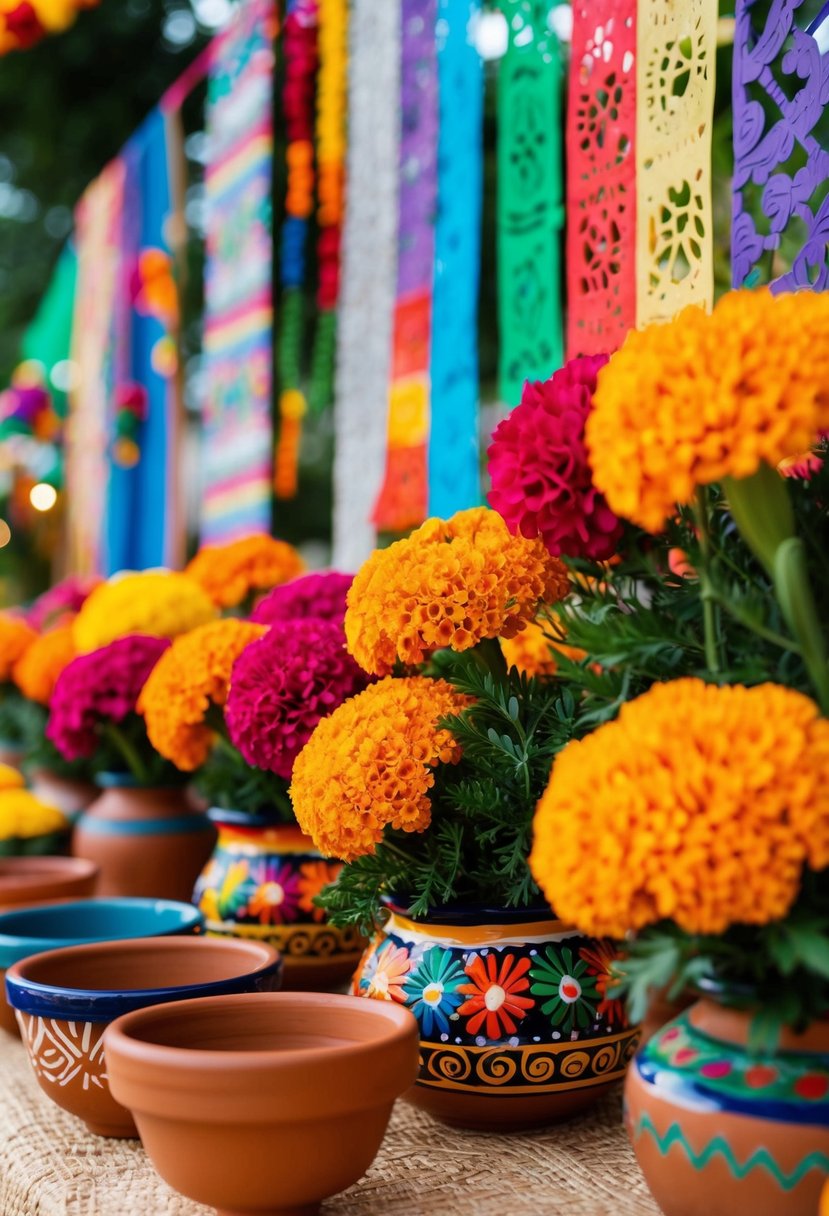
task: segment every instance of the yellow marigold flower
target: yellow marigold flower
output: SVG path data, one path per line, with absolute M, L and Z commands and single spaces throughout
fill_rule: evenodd
M 829 423 L 829 293 L 806 291 L 773 296 L 767 291 L 739 290 L 723 296 L 710 315 L 695 306 L 684 309 L 673 321 L 632 332 L 599 374 L 593 407 L 585 432 L 594 481 L 614 512 L 653 532 L 659 532 L 676 505 L 690 503 L 697 486 L 751 476 L 763 462 L 775 468 L 785 458 L 807 450 Z
M 123 636 L 134 634 L 173 638 L 215 618 L 216 609 L 208 595 L 199 584 L 185 574 L 164 570 L 155 570 L 138 573 L 129 572 L 118 575 L 94 589 L 81 608 L 73 624 L 74 640 L 79 655 L 98 649 Z
M 809 697 L 777 685 L 717 687 L 691 677 L 659 685 L 624 706 L 617 720 L 566 746 L 555 761 L 550 781 L 537 809 L 530 864 L 534 876 L 559 915 L 590 934 L 617 936 L 669 918 L 687 932 L 719 934 L 734 923 L 763 924 L 784 917 L 797 896 L 803 865 L 819 870 L 829 864 L 829 726 Z
M 502 639 L 501 646 L 508 666 L 515 666 L 523 673 L 529 676 L 552 676 L 557 672 L 556 652 L 576 661 L 580 661 L 586 657 L 587 652 L 580 648 L 570 646 L 565 643 L 554 640 L 550 635 L 551 625 L 541 622 L 533 621 L 511 639 Z
M 540 601 L 557 602 L 569 592 L 567 569 L 559 559 L 549 555 L 540 540 L 511 535 L 501 516 L 485 508 L 475 508 L 457 513 L 449 520 L 430 519 L 406 538 L 372 554 L 359 571 L 348 594 L 345 625 L 348 648 L 365 670 L 382 676 L 392 671 L 396 660 L 414 666 L 438 649 L 466 650 L 485 638 L 512 637 L 534 618 Z
M 8 789 L 22 788 L 26 785 L 24 778 L 20 771 L 10 765 L 0 763 L 0 791 Z
M 236 619 L 225 619 L 205 624 L 176 639 L 161 657 L 149 677 L 138 699 L 137 711 L 144 716 L 150 741 L 159 753 L 184 771 L 193 771 L 208 758 L 215 734 L 205 721 L 211 707 L 223 707 L 227 699 L 231 670 L 236 659 L 246 646 L 267 632 L 267 627 Z
M 66 817 L 56 808 L 43 802 L 25 789 L 0 789 L 0 839 L 19 838 L 29 838 L 63 831 L 69 826 Z
M 293 579 L 304 571 L 305 565 L 297 550 L 290 544 L 265 535 L 254 535 L 223 545 L 202 548 L 185 569 L 185 573 L 202 587 L 219 608 L 230 608 L 241 604 L 251 592 L 266 591 Z
M 25 620 L 7 613 L 0 613 L 0 683 L 11 681 L 14 667 L 27 649 L 38 637 L 36 631 L 29 626 Z
M 322 719 L 295 762 L 290 792 L 297 821 L 324 854 L 349 860 L 374 852 L 387 826 L 408 832 L 423 832 L 431 822 L 430 790 L 434 783 L 433 770 L 438 763 L 458 763 L 461 750 L 449 731 L 435 728 L 439 718 L 456 713 L 470 702 L 447 683 L 417 676 L 402 679 L 386 678 L 339 706 L 329 717 Z
M 28 699 L 48 706 L 58 677 L 64 669 L 76 656 L 71 623 L 53 629 L 37 638 L 24 652 L 13 668 L 13 679 L 20 690 Z

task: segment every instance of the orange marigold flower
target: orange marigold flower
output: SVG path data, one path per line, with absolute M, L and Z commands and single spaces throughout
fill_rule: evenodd
M 417 665 L 437 649 L 466 650 L 485 638 L 512 637 L 534 618 L 540 601 L 557 602 L 569 592 L 568 572 L 560 560 L 548 554 L 541 540 L 511 535 L 501 516 L 485 507 L 458 512 L 450 520 L 430 519 L 406 538 L 382 550 L 376 550 L 359 571 L 348 594 L 345 624 L 348 648 L 365 670 L 382 676 L 391 672 L 397 659 L 408 665 Z
M 202 587 L 219 608 L 230 608 L 241 604 L 251 592 L 267 591 L 300 575 L 305 569 L 305 564 L 296 549 L 290 544 L 266 535 L 254 535 L 222 545 L 202 548 L 187 566 L 185 573 Z
M 72 627 L 70 623 L 58 627 L 36 638 L 17 661 L 13 669 L 13 679 L 19 689 L 28 699 L 48 706 L 58 677 L 64 669 L 76 656 Z
M 38 636 L 35 630 L 22 619 L 7 613 L 0 613 L 0 683 L 11 681 L 14 668 L 25 652 L 35 641 Z
M 121 573 L 94 589 L 81 608 L 73 624 L 74 640 L 78 653 L 83 654 L 101 648 L 122 637 L 134 634 L 172 639 L 216 617 L 216 610 L 208 595 L 194 580 L 183 574 L 166 570 L 152 570 L 138 573 L 129 572 Z
M 537 621 L 533 621 L 511 639 L 502 639 L 501 646 L 508 666 L 515 666 L 521 672 L 529 676 L 553 676 L 557 671 L 556 652 L 577 662 L 587 657 L 587 652 L 580 648 L 567 645 L 554 639 L 550 634 L 551 625 Z
M 592 935 L 616 937 L 668 918 L 689 933 L 719 934 L 732 924 L 764 924 L 784 917 L 797 896 L 803 865 L 819 870 L 829 864 L 829 726 L 809 697 L 777 685 L 717 687 L 691 677 L 658 685 L 623 707 L 617 720 L 566 746 L 555 761 L 550 780 L 537 808 L 530 864 L 534 876 L 559 915 Z
M 207 759 L 214 740 L 214 733 L 205 720 L 212 707 L 225 707 L 233 664 L 247 645 L 267 632 L 267 627 L 236 619 L 209 622 L 176 639 L 154 667 L 140 695 L 137 705 L 138 712 L 144 716 L 150 741 L 159 753 L 184 771 L 193 771 Z
M 408 832 L 424 831 L 432 820 L 429 792 L 434 783 L 433 770 L 438 763 L 458 763 L 461 750 L 449 731 L 435 727 L 438 719 L 458 712 L 471 702 L 443 681 L 417 676 L 401 679 L 387 678 L 340 705 L 329 717 L 322 719 L 295 762 L 290 792 L 297 821 L 324 854 L 348 860 L 374 852 L 387 826 Z
M 723 296 L 710 315 L 693 305 L 669 322 L 630 332 L 623 345 L 599 374 L 593 410 L 586 423 L 586 438 L 594 480 L 615 513 L 657 533 L 678 504 L 689 504 L 697 486 L 751 476 L 763 462 L 774 467 L 786 458 L 809 449 L 821 430 L 829 426 L 829 293 L 807 291 L 774 295 L 767 291 L 738 290 Z

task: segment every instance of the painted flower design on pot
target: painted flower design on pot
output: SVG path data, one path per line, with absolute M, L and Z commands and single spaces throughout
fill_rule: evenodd
M 325 919 L 325 911 L 314 904 L 314 899 L 327 886 L 334 882 L 341 868 L 341 863 L 332 863 L 322 860 L 315 860 L 301 864 L 298 882 L 299 899 L 298 903 L 299 909 L 319 924 Z
M 395 946 L 390 942 L 376 956 L 376 966 L 372 972 L 367 972 L 361 979 L 361 985 L 364 989 L 363 995 L 373 999 L 391 1000 L 406 1003 L 406 995 L 403 987 L 405 979 L 411 968 L 411 962 L 407 950 Z
M 599 997 L 596 975 L 590 972 L 588 962 L 583 958 L 577 958 L 569 947 L 548 946 L 543 956 L 538 956 L 530 972 L 532 979 L 532 990 L 535 995 L 548 998 L 542 1005 L 542 1012 L 550 1017 L 552 1025 L 566 1031 L 585 1028 L 595 1020 Z
M 295 920 L 300 898 L 299 877 L 289 864 L 270 859 L 252 871 L 254 879 L 258 885 L 248 901 L 248 915 L 255 917 L 263 924 L 283 924 Z
M 472 982 L 460 985 L 459 992 L 468 998 L 459 1006 L 458 1013 L 468 1018 L 467 1025 L 468 1034 L 477 1035 L 482 1031 L 488 1039 L 498 1039 L 515 1032 L 517 1024 L 535 1004 L 532 998 L 523 994 L 529 990 L 530 985 L 526 975 L 530 965 L 530 959 L 518 959 L 510 953 L 499 954 L 494 952 L 468 955 L 465 972 Z
M 407 1003 L 417 1018 L 424 1035 L 449 1034 L 449 1019 L 463 1002 L 463 997 L 459 989 L 464 977 L 464 972 L 459 961 L 455 960 L 449 952 L 433 946 L 425 952 L 414 970 L 405 981 L 404 990 Z
M 220 871 L 218 866 L 208 868 L 199 881 L 197 891 L 199 908 L 208 921 L 217 922 L 234 917 L 243 909 L 250 895 L 251 885 L 247 860 L 233 862 L 228 868 L 219 885 Z
M 598 939 L 590 946 L 582 946 L 579 952 L 580 957 L 587 965 L 587 974 L 595 979 L 596 990 L 599 1000 L 596 1012 L 597 1018 L 604 1019 L 611 1025 L 627 1025 L 624 1001 L 622 997 L 608 997 L 608 990 L 612 982 L 611 968 L 618 956 L 616 949 L 609 940 Z

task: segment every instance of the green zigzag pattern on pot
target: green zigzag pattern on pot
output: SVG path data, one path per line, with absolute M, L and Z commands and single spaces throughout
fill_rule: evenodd
M 634 1136 L 636 1141 L 646 1132 L 650 1133 L 661 1154 L 665 1157 L 672 1145 L 677 1144 L 683 1149 L 692 1165 L 699 1170 L 704 1169 L 714 1156 L 722 1156 L 736 1179 L 743 1179 L 755 1168 L 766 1168 L 784 1191 L 792 1191 L 813 1168 L 829 1174 L 829 1155 L 814 1151 L 808 1154 L 791 1173 L 784 1172 L 765 1147 L 755 1150 L 743 1164 L 738 1161 L 731 1147 L 723 1137 L 717 1136 L 709 1142 L 701 1152 L 697 1153 L 689 1143 L 678 1124 L 672 1123 L 665 1134 L 661 1136 L 649 1115 L 645 1112 L 634 1127 Z

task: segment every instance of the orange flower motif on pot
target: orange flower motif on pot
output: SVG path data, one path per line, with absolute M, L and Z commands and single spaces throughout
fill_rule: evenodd
M 378 957 L 376 968 L 363 995 L 371 999 L 392 1000 L 401 1003 L 406 1003 L 406 995 L 403 988 L 406 978 L 411 968 L 408 952 L 389 943 Z
M 301 867 L 298 883 L 299 895 L 299 908 L 304 912 L 310 915 L 315 922 L 322 922 L 325 918 L 325 911 L 314 904 L 314 899 L 325 887 L 334 882 L 341 868 L 340 863 L 331 863 L 324 860 L 317 860 L 304 863 Z
M 609 1025 L 622 1025 L 627 1024 L 623 998 L 611 998 L 606 994 L 611 983 L 611 965 L 618 957 L 617 951 L 608 939 L 596 939 L 593 945 L 582 947 L 579 952 L 581 960 L 587 964 L 587 974 L 595 979 L 595 987 L 600 999 L 596 1012 L 598 1017 L 606 1019 Z
M 526 958 L 518 959 L 512 954 L 472 955 L 464 970 L 473 982 L 459 986 L 458 991 L 469 998 L 458 1009 L 459 1014 L 468 1018 L 467 1030 L 471 1034 L 483 1033 L 488 1038 L 497 1039 L 507 1034 L 514 1034 L 517 1024 L 534 1004 L 533 998 L 520 994 L 528 992 L 530 985 L 528 974 L 531 962 Z

